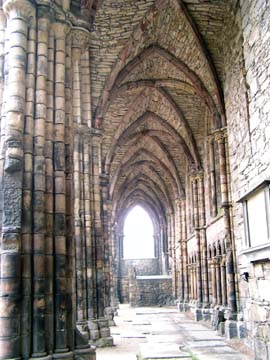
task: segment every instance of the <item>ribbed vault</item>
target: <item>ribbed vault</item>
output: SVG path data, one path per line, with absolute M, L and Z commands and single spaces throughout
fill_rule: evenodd
M 226 124 L 222 93 L 219 82 L 223 79 L 220 72 L 222 60 L 215 43 L 209 52 L 212 31 L 221 31 L 221 24 L 224 19 L 225 1 L 217 1 L 214 6 L 211 0 L 204 2 L 202 13 L 199 17 L 202 5 L 177 0 L 157 1 L 120 1 L 111 8 L 113 0 L 104 1 L 96 17 L 93 37 L 99 43 L 99 47 L 92 46 L 93 66 L 93 84 L 97 78 L 100 87 L 94 87 L 95 94 L 92 104 L 96 127 L 104 130 L 101 148 L 102 154 L 102 169 L 109 179 L 109 196 L 112 201 L 113 221 L 117 221 L 133 206 L 138 202 L 151 209 L 156 218 L 167 224 L 167 214 L 174 213 L 176 199 L 184 199 L 189 189 L 188 173 L 204 170 L 205 139 L 211 130 L 220 128 Z M 219 7 L 220 19 L 216 19 L 212 28 L 208 25 L 201 33 L 199 29 L 215 7 Z M 112 26 L 109 32 L 104 28 L 114 21 L 117 23 L 121 17 L 120 27 Z M 117 40 L 121 31 L 121 42 Z M 110 8 L 110 18 L 107 16 Z

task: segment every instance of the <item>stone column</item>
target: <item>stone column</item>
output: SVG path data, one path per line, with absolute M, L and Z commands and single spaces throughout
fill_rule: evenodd
M 55 277 L 54 308 L 55 344 L 54 345 L 56 354 L 66 353 L 65 357 L 68 358 L 68 342 L 67 319 L 68 308 L 67 297 L 67 270 L 66 223 L 66 196 L 67 190 L 66 186 L 65 139 L 66 130 L 65 95 L 65 67 L 66 45 L 66 36 L 69 28 L 63 23 L 56 23 L 53 25 L 55 40 L 55 103 L 54 126 L 54 188 L 55 192 L 54 197 L 54 261 L 55 269 L 54 273 Z
M 235 272 L 234 252 L 232 238 L 231 224 L 230 205 L 229 201 L 228 180 L 227 168 L 226 149 L 226 136 L 224 130 L 220 130 L 215 133 L 215 140 L 218 145 L 219 165 L 220 173 L 221 195 L 221 202 L 223 210 L 224 223 L 225 227 L 226 246 L 226 253 L 227 257 L 226 262 L 227 284 L 228 300 L 228 304 L 232 314 L 230 315 L 233 319 L 237 310 L 236 299 Z
M 222 304 L 225 308 L 227 305 L 227 284 L 226 267 L 226 257 L 222 257 L 221 262 L 221 281 L 222 299 Z
M 87 125 L 92 115 L 85 111 L 86 101 L 83 102 L 85 91 L 83 83 L 87 80 L 82 78 L 82 74 L 81 66 L 84 52 L 88 53 L 89 37 L 89 32 L 81 28 L 73 28 L 71 33 L 72 45 L 73 93 L 72 99 L 73 111 L 73 125 L 75 129 L 73 160 L 74 158 L 74 194 L 75 236 L 76 292 L 76 319 L 77 323 L 76 342 L 76 354 L 81 354 L 84 348 L 86 353 L 93 353 L 93 349 L 89 349 L 88 343 L 89 337 L 89 325 L 88 320 L 92 320 L 94 316 L 93 303 L 93 252 L 91 228 L 91 198 L 90 193 L 91 183 L 90 164 L 91 148 L 90 146 L 91 132 Z M 90 102 L 90 93 L 87 101 Z M 98 326 L 94 324 L 95 329 Z
M 4 102 L 4 79 L 5 81 L 4 74 L 5 51 L 5 37 L 6 19 L 1 3 L 0 8 L 0 69 L 3 69 L 0 73 L 0 180 L 0 230 L 1 232 L 2 214 L 2 202 L 3 204 L 2 197 L 3 199 L 2 189 L 3 169 L 4 164 L 5 150 L 3 146 L 4 144 L 4 136 L 5 120 L 3 104 Z
M 81 45 L 77 36 L 78 30 L 72 30 L 72 59 L 73 79 L 72 93 L 73 115 L 73 125 L 75 129 L 74 140 L 74 150 L 73 154 L 74 172 L 74 221 L 75 239 L 76 289 L 76 314 L 77 326 L 81 333 L 85 333 L 87 329 L 86 298 L 86 269 L 84 255 L 84 239 L 83 218 L 84 214 L 83 193 L 83 183 L 82 179 L 83 173 L 83 140 L 78 128 L 82 123 L 81 92 L 81 78 L 80 73 L 81 49 Z
M 91 92 L 90 71 L 90 60 L 89 51 L 86 45 L 87 50 L 82 53 L 81 63 L 82 83 L 82 116 L 83 124 L 87 125 L 90 129 L 92 126 L 91 103 Z M 88 34 L 84 34 L 87 36 L 86 39 L 88 42 Z
M 190 300 L 194 300 L 194 282 L 193 265 L 191 262 L 188 267 L 189 268 L 190 280 Z
M 100 191 L 100 182 L 101 158 L 100 160 L 101 153 L 100 149 L 102 136 L 102 130 L 92 129 L 92 182 L 94 199 L 93 206 L 93 213 L 92 215 L 94 220 L 93 229 L 93 239 L 95 251 L 95 273 L 96 307 L 96 316 L 98 320 L 98 324 L 100 339 L 94 342 L 96 346 L 110 346 L 113 344 L 113 340 L 110 336 L 110 332 L 108 320 L 104 318 L 105 312 L 105 278 L 104 274 L 105 264 L 104 260 L 105 250 L 103 227 L 101 216 L 101 204 L 102 206 Z
M 221 277 L 220 260 L 220 256 L 218 256 L 215 258 L 215 262 L 216 280 L 217 298 L 217 304 L 220 305 L 222 304 L 222 296 L 221 281 Z
M 179 264 L 179 269 L 178 288 L 179 288 L 178 293 L 180 303 L 183 303 L 184 299 L 184 267 L 183 240 L 183 234 L 182 225 L 183 227 L 182 218 L 182 200 L 178 199 L 176 203 L 176 212 L 177 234 L 178 232 L 177 239 L 177 245 L 179 248 L 179 259 L 175 259 Z
M 111 301 L 110 296 L 110 288 L 111 284 L 110 279 L 110 252 L 111 250 L 108 235 L 109 235 L 108 212 L 108 193 L 109 177 L 105 174 L 101 174 L 100 177 L 101 196 L 102 198 L 102 220 L 104 239 L 104 274 L 105 280 L 104 284 L 105 296 L 105 314 L 110 313 L 110 305 Z
M 211 305 L 214 307 L 216 305 L 217 301 L 217 288 L 216 271 L 216 260 L 212 259 L 210 263 L 211 268 L 211 272 L 212 288 L 212 301 Z
M 181 235 L 182 241 L 181 239 L 182 250 L 182 254 L 183 274 L 183 280 L 182 280 L 184 284 L 182 289 L 184 290 L 183 293 L 183 300 L 186 302 L 190 301 L 189 300 L 189 290 L 188 269 L 188 263 L 187 242 L 187 234 L 186 213 L 186 202 L 184 198 L 181 202 Z
M 91 213 L 92 209 L 91 204 L 91 193 L 90 189 L 92 185 L 91 184 L 91 171 L 90 167 L 91 161 L 91 134 L 80 134 L 83 138 L 83 167 L 84 171 L 83 176 L 84 202 L 84 216 L 85 230 L 86 252 L 86 285 L 87 293 L 86 291 L 87 300 L 87 319 L 90 320 L 94 318 L 94 290 L 93 286 L 94 278 L 94 261 L 93 257 L 94 249 L 92 233 L 92 217 Z
M 172 236 L 171 231 L 172 231 L 171 224 L 171 214 L 169 213 L 165 214 L 167 215 L 167 231 L 168 247 L 168 252 L 170 259 L 172 256 L 172 238 L 171 240 Z
M 203 174 L 201 173 L 198 178 L 198 189 L 199 211 L 199 219 L 200 235 L 201 255 L 202 279 L 203 301 L 204 306 L 209 306 L 209 301 L 208 278 L 208 272 L 207 249 L 206 226 L 205 203 L 204 180 Z
M 2 69 L 2 70 L 0 74 L 0 115 L 2 112 L 3 93 L 4 89 L 4 78 L 3 73 L 5 57 L 5 36 L 6 20 L 2 5 L 1 3 L 0 8 L 0 69 Z M 1 128 L 1 118 L 0 120 L 0 130 Z
M 5 155 L 4 170 L 2 182 L 3 196 L 2 230 L 1 241 L 1 270 L 0 293 L 0 359 L 6 359 L 10 358 L 21 359 L 21 337 L 22 333 L 21 324 L 21 303 L 22 299 L 21 286 L 21 257 L 22 207 L 23 167 L 23 158 L 24 156 L 23 145 L 26 81 L 26 70 L 25 66 L 27 53 L 27 42 L 28 26 L 35 15 L 33 6 L 30 1 L 24 0 L 5 0 L 3 8 L 7 18 L 6 30 L 9 41 L 8 50 L 8 77 L 5 83 L 5 96 L 6 100 L 5 109 Z
M 122 296 L 121 281 L 121 277 L 122 271 L 121 262 L 123 258 L 123 248 L 124 234 L 119 232 L 118 225 L 117 228 L 117 239 L 118 255 L 117 257 L 118 261 L 117 278 L 118 276 L 117 286 L 117 290 L 119 301 L 122 302 Z
M 97 132 L 92 135 L 92 176 L 94 196 L 94 206 L 93 210 L 94 228 L 94 238 L 96 257 L 96 276 L 97 310 L 97 318 L 104 317 L 104 271 L 104 242 L 101 219 L 101 205 L 99 177 L 99 173 L 100 169 L 99 167 L 100 159 L 99 160 L 100 152 L 100 146 L 102 135 L 100 132 Z
M 216 183 L 215 164 L 215 157 L 214 144 L 214 140 L 213 136 L 209 136 L 209 160 L 210 180 L 210 190 L 211 200 L 210 204 L 211 208 L 211 215 L 215 217 L 217 214 L 217 202 Z
M 115 289 L 115 278 L 117 273 L 116 260 L 116 250 L 114 244 L 114 240 L 112 220 L 112 201 L 108 200 L 108 195 L 105 196 L 107 197 L 106 204 L 106 211 L 107 215 L 106 215 L 107 239 L 107 259 L 108 293 L 109 305 L 106 310 L 106 317 L 108 318 L 110 326 L 115 326 L 114 317 L 115 313 L 117 313 L 117 309 L 119 304 L 117 297 L 114 295 L 116 294 Z M 108 180 L 110 180 L 106 178 L 107 183 L 105 188 L 107 193 Z
M 179 268 L 179 270 L 177 278 L 177 284 L 176 282 L 177 288 L 177 292 L 176 294 L 182 302 L 183 294 L 183 263 L 182 244 L 181 217 L 181 201 L 180 199 L 176 199 L 175 204 L 175 248 L 179 248 L 179 258 L 177 258 L 177 255 L 175 250 L 177 272 Z
M 113 298 L 113 305 L 116 312 L 116 309 L 119 305 L 119 301 L 118 284 L 120 276 L 120 263 L 119 246 L 118 225 L 118 224 L 113 221 L 112 214 L 111 215 L 111 231 L 112 253 L 112 280 L 113 284 L 112 288 L 113 292 L 112 298 Z
M 160 248 L 161 258 L 162 274 L 168 274 L 168 267 L 169 269 L 168 260 L 168 254 L 167 243 L 167 239 L 168 233 L 167 235 L 166 227 L 163 222 L 161 218 L 159 219 L 160 227 L 160 239 L 161 245 L 160 243 L 161 250 Z
M 177 296 L 177 278 L 176 259 L 176 242 L 177 232 L 175 220 L 176 220 L 176 214 L 175 212 L 171 214 L 170 215 L 170 235 L 171 259 L 170 258 L 172 269 L 172 281 L 173 295 L 175 299 Z
M 32 331 L 32 357 L 40 357 L 46 355 L 45 319 L 45 291 L 46 267 L 45 263 L 46 245 L 45 239 L 46 231 L 46 209 L 45 202 L 51 199 L 45 197 L 45 177 L 46 173 L 45 158 L 46 122 L 47 116 L 47 80 L 48 58 L 48 44 L 50 20 L 43 12 L 44 8 L 39 8 L 38 12 L 37 27 L 37 49 L 36 58 L 37 64 L 36 69 L 35 111 L 34 128 L 34 134 L 33 163 L 34 167 L 33 186 L 33 247 L 32 263 L 33 265 L 32 274 L 32 286 L 33 290 L 32 299 L 32 322 L 33 326 Z
M 198 176 L 196 175 L 191 177 L 192 185 L 193 204 L 194 218 L 194 227 L 197 246 L 197 265 L 196 263 L 197 272 L 196 276 L 197 280 L 197 289 L 196 287 L 198 297 L 197 300 L 197 306 L 199 307 L 201 306 L 203 301 L 202 282 L 202 277 L 201 256 L 201 246 L 199 220 L 199 202 L 198 181 Z
M 83 126 L 81 135 L 83 139 L 83 180 L 84 210 L 84 231 L 86 254 L 86 293 L 87 313 L 88 323 L 90 330 L 90 338 L 99 338 L 99 334 L 95 320 L 95 290 L 94 286 L 95 270 L 95 258 L 94 254 L 95 250 L 93 233 L 94 229 L 93 219 L 93 211 L 94 203 L 91 199 L 92 176 L 91 167 L 92 148 L 91 143 L 91 126 L 92 122 L 91 105 L 90 74 L 90 63 L 88 46 L 89 38 L 89 33 L 85 31 L 83 32 L 78 29 L 76 32 L 76 42 L 81 44 L 81 57 L 80 62 L 81 74 L 80 78 L 81 82 L 80 86 L 81 90 L 80 102 L 81 106 L 81 117 Z
M 32 328 L 32 274 L 32 256 L 33 232 L 32 228 L 33 220 L 32 218 L 33 214 L 32 210 L 33 196 L 33 151 L 34 123 L 35 98 L 36 70 L 36 21 L 32 21 L 28 32 L 27 55 L 26 86 L 25 118 L 24 135 L 24 162 L 23 185 L 23 192 L 22 215 L 23 219 L 22 234 L 22 280 L 23 284 L 22 289 L 22 308 L 25 309 L 22 319 L 23 323 L 22 330 L 22 357 L 28 357 L 32 352 L 32 338 L 31 334 Z
M 193 281 L 193 300 L 197 302 L 198 302 L 198 298 L 197 297 L 198 293 L 197 282 L 197 263 L 195 262 L 193 263 L 192 264 Z
M 91 106 L 90 75 L 90 63 L 88 46 L 90 41 L 88 32 L 77 29 L 76 34 L 77 42 L 81 43 L 81 84 L 80 89 L 81 87 L 81 115 L 83 127 L 81 135 L 83 139 L 83 182 L 84 204 L 84 231 L 86 254 L 86 287 L 87 317 L 90 320 L 94 318 L 94 302 L 93 300 L 94 296 L 93 283 L 94 273 L 93 268 L 94 264 L 93 256 L 94 246 L 93 248 L 92 225 L 92 218 L 91 213 L 92 209 L 91 196 L 91 191 L 90 189 L 92 185 L 91 178 L 92 175 L 90 166 L 92 153 L 91 146 L 91 125 L 92 121 Z

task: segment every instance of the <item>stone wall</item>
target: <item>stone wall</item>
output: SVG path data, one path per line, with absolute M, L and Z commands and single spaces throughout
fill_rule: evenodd
M 154 259 L 138 259 L 122 260 L 121 263 L 121 275 L 124 276 L 128 276 L 129 269 L 131 266 L 136 269 L 136 274 L 139 275 L 156 275 L 160 274 L 159 264 L 159 260 L 156 258 L 152 258 Z
M 130 302 L 131 306 L 152 306 L 173 305 L 173 301 L 172 292 L 172 277 L 167 275 L 161 275 L 159 276 L 138 276 L 130 281 Z
M 269 157 L 270 147 L 269 139 L 270 131 L 269 75 L 270 71 L 270 39 L 269 24 L 270 8 L 265 1 L 241 0 L 240 4 L 241 8 L 234 17 L 234 24 L 230 23 L 230 38 L 226 40 L 230 47 L 227 53 L 227 65 L 225 83 L 225 99 L 228 127 L 228 137 L 232 190 L 234 233 L 239 274 L 246 272 L 250 275 L 247 283 L 243 277 L 239 277 L 240 302 L 239 307 L 240 313 L 239 318 L 245 321 L 248 341 L 255 349 L 257 359 L 264 359 L 269 358 L 269 312 L 269 296 L 267 292 L 270 287 L 269 262 L 262 261 L 252 264 L 242 252 L 244 248 L 244 230 L 242 206 L 235 202 L 242 196 L 263 180 L 270 177 L 270 161 Z
M 120 297 L 120 301 L 123 303 L 129 303 L 129 277 L 128 279 L 129 269 L 131 268 L 135 269 L 137 275 L 156 275 L 160 274 L 159 263 L 159 258 L 155 258 L 151 259 L 121 259 L 121 275 L 119 283 Z
M 119 299 L 121 303 L 129 303 L 129 280 L 128 276 L 124 277 L 121 277 L 119 283 L 119 290 L 120 294 L 119 295 Z

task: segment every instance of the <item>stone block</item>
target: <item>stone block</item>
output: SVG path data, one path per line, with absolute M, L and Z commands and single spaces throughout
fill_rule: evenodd
M 101 329 L 100 330 L 100 337 L 103 338 L 110 337 L 110 329 L 108 328 L 103 328 Z
M 74 360 L 74 359 L 73 355 L 74 356 L 73 352 L 66 352 L 64 353 L 56 353 L 52 355 L 52 358 L 55 359 L 59 359 Z
M 105 338 L 101 338 L 94 342 L 95 346 L 99 348 L 104 347 L 109 347 L 113 346 L 113 339 L 112 337 L 109 337 Z
M 247 330 L 244 322 L 242 321 L 238 321 L 237 324 L 237 334 L 238 338 L 242 339 L 246 337 L 246 332 Z
M 199 321 L 203 319 L 202 313 L 202 309 L 196 308 L 194 312 L 195 320 L 195 321 Z
M 210 320 L 211 316 L 210 311 L 210 309 L 202 309 L 201 314 L 202 312 L 202 320 L 206 321 Z
M 86 349 L 75 350 L 74 353 L 74 359 L 77 360 L 96 360 L 96 348 L 94 346 L 90 346 Z
M 261 340 L 256 338 L 255 340 L 254 338 L 254 346 L 255 356 L 255 360 L 268 360 L 269 358 L 268 348 L 267 343 Z
M 99 339 L 100 335 L 99 330 L 90 330 L 90 336 L 91 340 L 95 340 Z
M 237 322 L 232 320 L 227 320 L 225 323 L 225 335 L 227 339 L 229 339 L 236 338 L 238 334 L 237 331 Z
M 221 335 L 225 335 L 225 322 L 220 322 L 219 326 L 218 327 L 218 333 Z

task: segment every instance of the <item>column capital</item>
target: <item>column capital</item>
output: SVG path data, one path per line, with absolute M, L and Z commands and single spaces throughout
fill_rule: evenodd
M 74 48 L 78 48 L 82 50 L 87 49 L 90 43 L 90 32 L 87 30 L 81 27 L 73 27 L 71 30 L 72 47 Z
M 175 200 L 175 204 L 176 206 L 180 206 L 182 201 L 182 199 L 180 198 L 176 198 Z
M 223 141 L 226 139 L 227 135 L 227 130 L 226 128 L 222 128 L 217 130 L 213 133 L 214 139 L 217 143 L 225 142 Z
M 70 26 L 66 23 L 62 22 L 55 22 L 52 24 L 52 28 L 54 32 L 54 34 L 56 39 L 65 39 L 68 34 L 70 30 Z
M 20 17 L 24 19 L 26 22 L 30 21 L 31 17 L 35 17 L 35 8 L 33 4 L 30 1 L 26 0 L 4 0 L 3 4 L 3 8 L 4 12 L 8 18 L 15 18 Z
M 99 132 L 94 131 L 96 132 L 91 132 L 92 145 L 93 144 L 95 146 L 99 146 L 101 144 L 103 137 L 103 132 L 97 131 Z
M 198 171 L 196 172 L 191 172 L 190 175 L 191 182 L 199 181 L 203 180 L 204 176 L 204 175 L 203 171 Z

